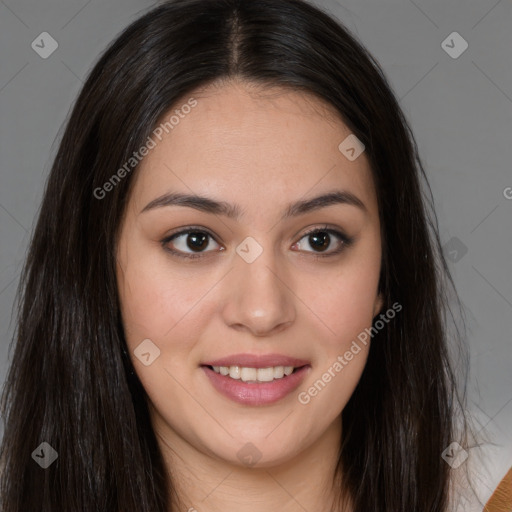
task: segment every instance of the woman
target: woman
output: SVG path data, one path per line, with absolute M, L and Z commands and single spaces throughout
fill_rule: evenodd
M 2 447 L 2 512 L 71 510 L 140 511 L 268 510 L 438 512 L 454 510 L 449 458 L 463 461 L 468 447 L 468 431 L 448 354 L 447 289 L 453 285 L 442 254 L 429 189 L 410 129 L 378 64 L 344 28 L 314 7 L 297 0 L 176 0 L 160 5 L 133 23 L 112 43 L 91 72 L 71 114 L 52 169 L 22 280 L 16 347 L 4 394 L 5 434 Z

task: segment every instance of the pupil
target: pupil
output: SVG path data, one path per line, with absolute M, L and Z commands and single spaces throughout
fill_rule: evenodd
M 330 239 L 330 237 L 328 233 L 324 232 L 320 232 L 310 235 L 310 242 L 312 246 L 316 246 L 321 252 L 327 249 L 329 245 Z M 311 243 L 312 240 L 314 240 L 314 243 Z
M 208 235 L 204 233 L 190 233 L 187 238 L 187 246 L 192 250 L 204 249 L 208 244 L 207 239 Z M 191 240 L 195 240 L 192 243 Z

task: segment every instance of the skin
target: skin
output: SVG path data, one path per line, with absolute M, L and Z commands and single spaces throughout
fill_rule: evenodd
M 121 228 L 117 254 L 117 277 L 127 344 L 136 371 L 148 395 L 152 422 L 168 469 L 181 500 L 179 510 L 261 512 L 265 511 L 329 510 L 336 494 L 331 485 L 342 436 L 340 414 L 355 389 L 366 362 L 369 343 L 307 404 L 300 404 L 297 395 L 319 380 L 382 309 L 382 299 L 377 293 L 382 251 L 376 193 L 365 153 L 351 163 L 337 148 L 351 132 L 329 105 L 312 96 L 283 89 L 267 89 L 235 80 L 194 92 L 198 105 L 144 158 L 137 172 Z M 276 353 L 309 360 L 311 368 L 300 388 L 273 404 L 252 407 L 234 402 L 216 392 L 200 367 L 203 362 L 237 353 L 265 354 Z M 202 195 L 240 206 L 244 214 L 237 220 L 176 205 L 142 211 L 151 201 L 170 191 Z M 335 204 L 281 221 L 280 217 L 288 204 L 335 190 L 347 190 L 364 202 L 365 210 L 349 204 Z M 163 249 L 162 239 L 191 226 L 212 232 L 194 261 L 174 256 Z M 356 239 L 339 254 L 315 259 L 316 254 L 332 253 L 342 245 L 334 234 L 323 253 L 305 233 L 326 225 Z M 264 250 L 255 261 L 249 264 L 234 251 L 248 236 L 253 237 Z M 145 339 L 151 339 L 161 354 L 147 367 L 132 352 Z M 236 454 L 250 441 L 261 457 L 256 465 L 246 466 Z M 166 246 L 194 255 L 185 235 Z

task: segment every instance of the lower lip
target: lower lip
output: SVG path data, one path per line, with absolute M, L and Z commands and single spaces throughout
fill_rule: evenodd
M 258 406 L 271 404 L 277 402 L 291 393 L 302 383 L 311 366 L 307 365 L 300 368 L 293 373 L 280 379 L 276 379 L 271 382 L 253 383 L 248 383 L 219 374 L 207 366 L 201 366 L 215 389 L 223 395 L 238 403 L 247 405 Z

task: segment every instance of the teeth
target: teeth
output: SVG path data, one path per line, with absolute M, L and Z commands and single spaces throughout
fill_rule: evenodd
M 256 380 L 260 382 L 270 382 L 274 380 L 274 369 L 271 367 L 267 368 L 261 368 L 257 370 L 253 369 L 254 373 L 254 378 L 250 380 Z
M 228 366 L 213 366 L 214 371 L 222 375 L 231 377 L 231 378 L 245 382 L 270 382 L 276 379 L 280 379 L 293 373 L 295 367 L 291 366 L 281 366 L 262 368 L 257 368 L 234 366 L 226 367 Z
M 276 379 L 282 378 L 284 375 L 284 368 L 283 366 L 273 367 L 273 377 Z
M 241 374 L 240 367 L 238 366 L 231 366 L 229 369 L 229 376 L 234 379 L 238 379 L 237 380 L 241 378 Z

